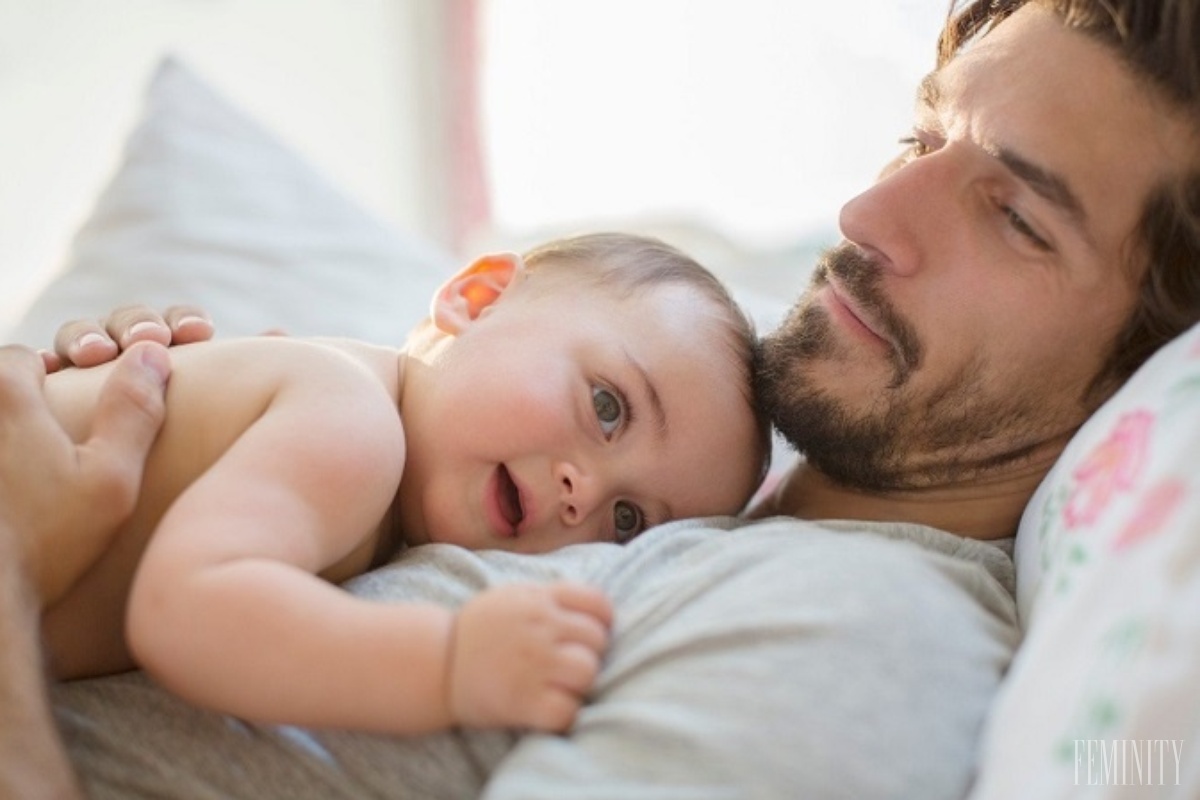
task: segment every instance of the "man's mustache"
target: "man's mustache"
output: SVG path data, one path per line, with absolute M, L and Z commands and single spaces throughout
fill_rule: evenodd
M 814 275 L 814 285 L 822 285 L 832 276 L 848 297 L 866 313 L 894 345 L 892 360 L 895 372 L 893 388 L 904 384 L 922 360 L 923 351 L 914 328 L 890 304 L 880 288 L 882 273 L 878 264 L 849 242 L 844 242 L 824 252 L 818 261 Z

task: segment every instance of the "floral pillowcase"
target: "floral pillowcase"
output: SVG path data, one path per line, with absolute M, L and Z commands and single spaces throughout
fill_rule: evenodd
M 1028 506 L 1017 537 L 1018 606 L 1025 635 L 989 722 L 980 779 L 972 798 L 1067 797 L 1086 790 L 1088 798 L 1169 796 L 1200 797 L 1200 326 L 1196 326 L 1157 353 L 1075 436 Z

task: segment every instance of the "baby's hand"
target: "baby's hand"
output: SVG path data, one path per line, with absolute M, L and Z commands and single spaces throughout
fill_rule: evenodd
M 602 654 L 608 642 L 613 611 L 607 598 L 596 589 L 578 584 L 557 583 L 546 585 L 512 585 L 485 591 L 466 605 L 458 615 L 449 669 L 449 707 L 457 723 L 473 727 L 523 727 L 560 732 L 570 727 L 599 670 Z

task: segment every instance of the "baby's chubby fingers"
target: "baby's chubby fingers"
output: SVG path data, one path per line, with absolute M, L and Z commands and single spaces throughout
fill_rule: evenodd
M 592 616 L 576 612 L 561 611 L 553 621 L 553 629 L 550 633 L 558 662 L 576 664 L 580 661 L 579 654 L 588 654 L 587 663 L 596 665 L 592 678 L 607 649 L 610 639 L 610 629 Z M 576 682 L 572 681 L 570 685 L 575 686 Z M 579 674 L 577 670 L 570 674 Z
M 552 685 L 581 701 L 592 689 L 600 673 L 602 660 L 602 651 L 576 642 L 566 642 L 560 644 L 557 649 L 553 674 L 550 678 Z
M 523 718 L 517 725 L 527 729 L 552 733 L 567 733 L 575 723 L 583 704 L 582 696 L 578 693 L 557 689 L 548 689 L 524 702 L 521 711 Z
M 590 691 L 599 674 L 604 653 L 609 643 L 613 617 L 612 605 L 607 596 L 596 588 L 580 584 L 562 582 L 548 585 L 546 588 L 560 608 L 555 623 L 557 627 L 553 674 L 547 677 L 553 685 L 573 696 L 580 699 Z
M 514 725 L 545 730 L 561 730 L 570 725 L 599 672 L 612 621 L 612 607 L 606 596 L 595 588 L 569 583 L 503 585 L 482 592 L 459 610 L 448 660 L 448 704 L 452 716 L 462 724 L 476 726 Z
M 548 584 L 546 588 L 559 606 L 565 610 L 584 616 L 596 621 L 606 631 L 611 628 L 613 621 L 613 610 L 611 602 L 605 593 L 598 588 L 578 583 L 564 581 Z
M 523 705 L 522 713 L 526 715 L 525 724 L 534 729 L 556 732 L 565 732 L 573 726 L 600 673 L 603 648 L 594 648 L 576 641 L 567 641 L 556 644 L 552 659 L 548 662 L 543 684 Z

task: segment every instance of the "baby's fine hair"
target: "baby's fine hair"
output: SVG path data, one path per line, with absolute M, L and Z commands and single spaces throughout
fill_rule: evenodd
M 572 278 L 583 279 L 603 291 L 628 298 L 648 288 L 665 285 L 688 286 L 710 301 L 714 311 L 713 323 L 724 327 L 729 354 L 738 371 L 744 397 L 755 415 L 763 478 L 769 465 L 771 450 L 771 425 L 755 392 L 753 378 L 761 362 L 761 347 L 753 322 L 718 278 L 695 260 L 676 248 L 652 237 L 616 232 L 600 232 L 557 239 L 537 246 L 523 255 L 527 271 L 532 275 L 552 264 L 556 275 L 562 266 L 572 271 Z M 693 357 L 704 358 L 709 354 L 697 353 Z

